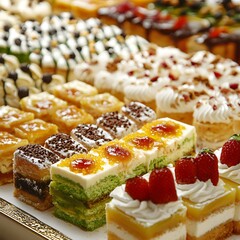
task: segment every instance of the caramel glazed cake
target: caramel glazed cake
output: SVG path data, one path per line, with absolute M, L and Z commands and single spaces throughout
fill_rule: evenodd
M 161 118 L 163 119 L 154 120 L 143 125 L 141 129 L 135 132 L 131 133 L 120 139 L 112 140 L 108 141 L 100 146 L 90 150 L 89 153 L 75 154 L 68 158 L 62 159 L 57 163 L 52 165 L 50 170 L 51 174 L 50 194 L 52 195 L 55 215 L 60 218 L 72 223 L 88 231 L 92 231 L 106 223 L 106 216 L 105 205 L 110 199 L 109 195 L 112 190 L 126 181 L 126 179 L 143 174 L 157 167 L 164 166 L 176 160 L 180 157 L 188 153 L 192 154 L 195 150 L 196 135 L 194 127 L 168 118 Z

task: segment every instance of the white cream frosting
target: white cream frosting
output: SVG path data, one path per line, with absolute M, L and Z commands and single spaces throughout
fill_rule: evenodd
M 195 183 L 191 184 L 177 184 L 177 192 L 180 197 L 186 198 L 193 202 L 198 203 L 206 202 L 211 201 L 224 195 L 225 192 L 224 183 L 223 181 L 219 179 L 217 186 L 214 186 L 211 181 L 212 180 L 209 180 L 205 182 L 197 180 Z
M 197 122 L 208 123 L 212 123 L 210 124 L 217 123 L 228 123 L 232 121 L 233 115 L 233 110 L 229 105 L 228 101 L 223 96 L 219 96 L 217 97 L 202 97 L 197 104 L 194 109 L 194 115 L 193 113 L 194 118 Z
M 149 201 L 145 201 L 133 200 L 125 190 L 125 184 L 123 185 L 118 187 L 113 190 L 110 195 L 113 198 L 109 205 L 113 205 L 128 215 L 133 217 L 138 221 L 142 223 L 147 226 L 150 226 L 160 221 L 162 221 L 168 218 L 169 218 L 178 211 L 185 209 L 185 208 L 182 203 L 181 200 L 173 201 L 166 204 L 154 204 L 153 202 Z

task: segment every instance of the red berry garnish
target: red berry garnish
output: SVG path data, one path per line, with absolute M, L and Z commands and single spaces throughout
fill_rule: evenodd
M 131 10 L 132 10 L 133 6 L 132 4 L 127 1 L 123 3 L 118 5 L 116 8 L 118 13 L 125 13 Z
M 184 157 L 177 161 L 175 165 L 175 170 L 176 182 L 179 184 L 191 184 L 196 182 L 197 178 L 197 172 L 195 163 L 193 157 Z
M 237 83 L 231 83 L 230 82 L 229 87 L 234 90 L 238 89 L 239 84 Z
M 212 150 L 208 149 L 202 149 L 195 158 L 195 162 L 197 171 L 197 178 L 201 181 L 205 182 L 209 180 L 210 179 L 214 186 L 216 186 L 218 182 L 219 178 L 218 165 L 218 161 L 216 156 Z
M 212 27 L 209 32 L 209 37 L 211 38 L 215 38 L 219 37 L 222 33 L 226 33 L 227 31 L 226 27 L 222 26 L 223 27 Z
M 226 142 L 223 145 L 220 157 L 220 161 L 222 164 L 226 164 L 229 167 L 234 166 L 240 163 L 240 134 L 235 134 Z
M 167 167 L 160 169 L 156 169 L 152 171 L 149 178 L 149 182 L 150 198 L 153 203 L 158 204 L 162 204 L 167 203 L 173 201 L 177 201 L 178 199 L 175 186 L 174 179 L 172 173 Z
M 187 23 L 187 16 L 183 15 L 184 16 L 179 16 L 175 23 L 173 28 L 175 29 L 173 30 L 178 30 L 184 28 Z
M 144 137 L 138 137 L 133 139 L 132 142 L 137 148 L 151 149 L 153 147 L 154 143 L 154 139 L 151 138 L 147 136 L 142 136 Z
M 155 126 L 153 126 L 151 130 L 154 132 L 160 133 L 161 134 L 172 133 L 172 134 L 176 133 L 176 126 L 169 124 L 159 124 Z
M 140 176 L 126 180 L 128 181 L 126 181 L 125 191 L 135 200 L 143 201 L 145 200 L 149 200 L 149 185 L 147 180 Z
M 215 77 L 219 79 L 221 76 L 222 78 L 222 74 L 218 72 L 214 71 L 213 74 L 214 72 Z

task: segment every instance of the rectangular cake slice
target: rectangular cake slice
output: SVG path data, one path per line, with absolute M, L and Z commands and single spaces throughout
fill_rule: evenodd
M 60 160 L 60 159 L 56 154 L 40 145 L 36 144 L 28 144 L 17 149 L 14 153 L 14 163 L 13 168 L 14 178 L 14 196 L 20 200 L 34 207 L 39 210 L 45 210 L 52 206 L 51 197 L 49 193 L 50 173 L 49 169 L 52 164 Z

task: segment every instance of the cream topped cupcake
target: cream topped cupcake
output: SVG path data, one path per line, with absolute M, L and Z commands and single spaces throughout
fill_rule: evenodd
M 198 146 L 209 147 L 215 149 L 221 146 L 234 132 L 234 124 L 233 120 L 234 116 L 234 110 L 226 97 L 220 95 L 220 96 L 203 97 L 199 99 L 199 100 L 194 108 L 193 118 L 193 124 L 196 128 L 197 133 L 198 137 Z

